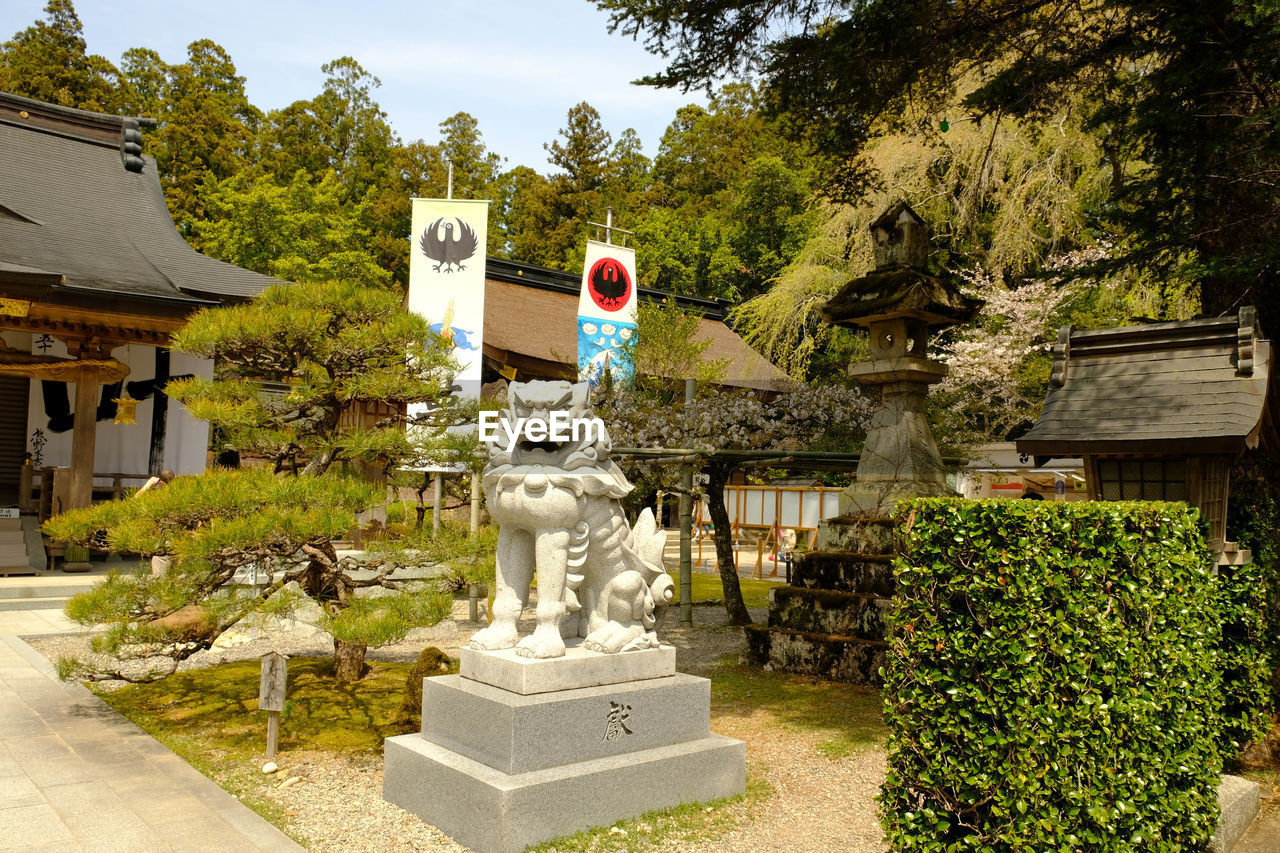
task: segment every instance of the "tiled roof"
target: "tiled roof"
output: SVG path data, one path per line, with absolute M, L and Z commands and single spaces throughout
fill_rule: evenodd
M 180 236 L 169 218 L 154 159 L 133 157 L 125 151 L 123 133 L 138 126 L 140 120 L 67 109 L 0 92 L 0 266 L 2 280 L 49 286 L 66 294 L 100 295 L 133 301 L 189 302 L 194 305 L 210 300 L 249 298 L 278 280 L 196 253 Z
M 1264 441 L 1273 447 L 1275 433 L 1267 407 L 1271 360 L 1271 342 L 1260 339 L 1253 308 L 1244 308 L 1239 316 L 1089 331 L 1062 330 L 1056 345 L 1051 383 L 1041 414 L 1034 427 L 1016 442 L 1019 451 L 1043 458 L 1113 453 L 1200 454 L 1235 453 Z

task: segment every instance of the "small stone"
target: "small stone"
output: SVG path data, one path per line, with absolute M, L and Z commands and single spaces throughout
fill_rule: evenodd
M 625 836 L 628 834 L 626 830 L 616 826 L 610 828 L 609 832 L 614 835 Z
M 273 761 L 267 761 L 262 767 L 262 772 L 265 774 L 270 774 L 275 773 L 278 769 L 278 765 Z
M 1255 742 L 1249 744 L 1240 757 L 1242 764 L 1248 768 L 1265 768 L 1270 762 L 1272 758 L 1272 753 L 1265 742 Z
M 301 777 L 293 776 L 287 779 L 278 786 L 281 789 L 286 789 L 296 784 L 301 781 Z

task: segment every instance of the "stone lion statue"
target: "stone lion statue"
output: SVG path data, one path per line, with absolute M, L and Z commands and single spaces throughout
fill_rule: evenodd
M 482 480 L 491 516 L 499 524 L 496 588 L 491 625 L 473 635 L 470 647 L 492 651 L 514 647 L 519 656 L 550 659 L 566 654 L 565 638 L 582 637 L 584 648 L 611 654 L 659 646 L 656 630 L 674 594 L 674 583 L 662 566 L 666 534 L 658 528 L 651 510 L 647 508 L 630 529 L 619 500 L 634 489 L 609 456 L 611 444 L 605 427 L 590 411 L 588 384 L 559 381 L 512 382 Z M 527 601 L 536 570 L 538 594 L 535 632 L 521 640 L 516 623 Z M 547 434 L 526 424 L 564 425 L 570 419 L 575 426 Z M 594 428 L 583 426 L 594 419 Z

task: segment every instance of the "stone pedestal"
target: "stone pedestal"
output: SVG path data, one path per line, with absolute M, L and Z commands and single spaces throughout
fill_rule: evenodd
M 461 675 L 426 678 L 423 686 L 422 733 L 388 738 L 385 751 L 384 798 L 419 816 L 478 853 L 515 853 L 542 841 L 661 808 L 731 796 L 745 791 L 745 743 L 709 732 L 709 680 L 675 672 L 673 647 L 601 656 L 572 646 L 567 657 L 545 661 L 518 658 L 510 652 L 464 651 Z M 627 681 L 616 681 L 610 672 L 626 674 Z
M 889 517 L 899 499 L 914 497 L 955 495 L 947 484 L 945 470 L 923 410 L 929 387 L 946 376 L 946 366 L 922 358 L 900 357 L 875 360 L 852 367 L 849 374 L 858 381 L 879 387 L 879 399 L 874 408 L 859 462 L 855 480 L 840 498 L 840 515 L 869 519 Z
M 792 572 L 792 586 L 771 589 L 768 624 L 747 626 L 748 660 L 781 671 L 812 675 L 832 680 L 877 686 L 883 683 L 879 673 L 887 650 L 884 622 L 895 588 L 892 568 L 893 524 L 889 519 L 838 517 L 820 522 L 817 549 L 801 555 Z

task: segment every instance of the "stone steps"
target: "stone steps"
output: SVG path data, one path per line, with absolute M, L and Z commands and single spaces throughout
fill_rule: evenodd
M 59 571 L 36 570 L 29 568 L 22 576 L 0 578 L 0 611 L 37 610 L 62 609 L 71 596 L 88 591 L 107 572 L 107 567 L 95 564 L 95 571 L 91 573 L 65 574 Z
M 97 578 L 80 575 L 45 574 L 32 571 L 33 577 L 17 577 L 0 582 L 0 611 L 6 611 L 63 609 L 71 596 L 90 590 Z
M 837 681 L 881 687 L 884 681 L 880 674 L 889 644 L 880 640 L 869 640 L 852 636 L 795 630 L 790 628 L 747 625 L 748 659 L 751 663 L 790 673 L 810 675 Z
M 0 520 L 0 574 L 25 574 L 31 569 L 27 546 L 20 518 L 5 518 Z
M 819 528 L 819 550 L 834 552 L 870 554 L 893 554 L 896 550 L 893 533 L 895 522 L 888 518 L 874 519 L 865 519 L 841 516 L 823 520 Z
M 62 610 L 68 602 L 68 597 L 50 596 L 52 597 L 42 596 L 38 597 L 10 598 L 0 598 L 0 611 L 49 610 Z
M 33 516 L 24 516 L 0 518 L 0 576 L 6 577 L 17 575 L 38 575 L 46 569 L 46 558 L 43 540 L 40 534 L 38 520 Z
M 747 627 L 748 660 L 777 670 L 878 687 L 888 645 L 885 641 L 885 621 L 896 587 L 893 571 L 893 522 L 888 519 L 833 518 L 823 521 L 818 532 L 821 549 L 800 555 L 792 574 L 792 585 L 772 590 L 768 625 Z
M 854 593 L 832 590 L 780 587 L 771 591 L 772 600 L 768 621 L 768 626 L 829 635 L 849 636 L 867 640 L 883 640 L 885 631 L 884 620 L 892 601 L 870 593 Z
M 792 571 L 792 585 L 797 587 L 858 593 L 871 593 L 888 598 L 893 596 L 895 588 L 891 554 L 862 554 L 839 551 L 813 551 L 801 555 Z

